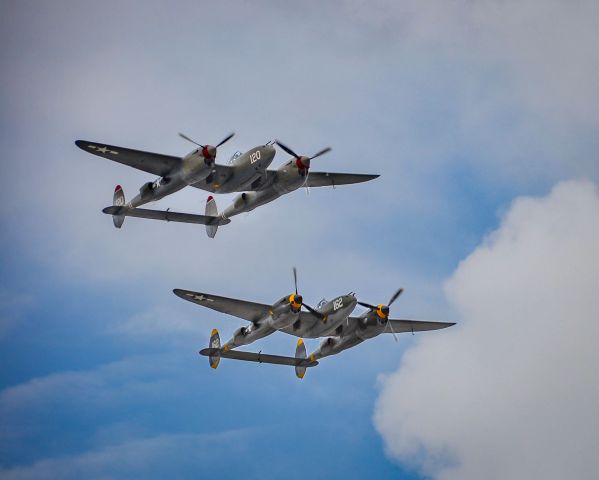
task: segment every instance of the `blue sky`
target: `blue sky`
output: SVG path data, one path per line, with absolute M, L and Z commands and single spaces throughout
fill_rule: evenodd
M 236 319 L 204 311 L 173 296 L 172 288 L 186 288 L 270 303 L 292 291 L 292 265 L 298 266 L 300 290 L 309 303 L 353 290 L 366 302 L 385 302 L 400 285 L 407 291 L 393 307 L 393 316 L 459 321 L 464 311 L 444 288 L 460 264 L 502 223 L 518 197 L 546 197 L 561 180 L 599 182 L 597 84 L 599 73 L 595 27 L 599 11 L 590 1 L 571 9 L 566 2 L 505 2 L 496 7 L 486 2 L 314 2 L 310 3 L 238 2 L 102 2 L 4 2 L 0 8 L 0 58 L 3 65 L 0 124 L 4 185 L 0 198 L 3 231 L 0 243 L 0 402 L 0 473 L 7 478 L 144 478 L 218 476 L 363 478 L 368 477 L 424 478 L 437 475 L 395 449 L 387 431 L 373 421 L 376 405 L 408 350 L 421 347 L 427 338 L 402 335 L 398 345 L 387 335 L 325 361 L 301 382 L 286 368 L 224 362 L 215 373 L 197 353 L 215 326 L 227 337 L 242 323 Z M 83 153 L 72 143 L 79 138 L 182 156 L 191 148 L 175 134 L 181 131 L 202 142 L 216 142 L 232 130 L 238 135 L 219 151 L 219 161 L 276 137 L 307 155 L 329 145 L 334 151 L 314 161 L 313 169 L 382 174 L 375 182 L 345 188 L 298 191 L 235 221 L 210 242 L 200 227 L 128 220 L 120 231 L 99 211 L 111 201 L 114 184 L 122 184 L 129 198 L 149 176 Z M 205 193 L 184 190 L 158 205 L 191 212 L 204 210 Z M 285 355 L 294 350 L 295 339 L 276 334 L 254 347 Z M 232 197 L 218 196 L 217 203 L 222 210 Z M 278 151 L 274 166 L 287 159 Z

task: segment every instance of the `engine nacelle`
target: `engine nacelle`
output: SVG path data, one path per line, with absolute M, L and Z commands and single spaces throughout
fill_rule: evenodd
M 322 342 L 316 352 L 313 352 L 314 358 L 318 359 L 324 357 L 337 354 L 360 343 L 362 339 L 355 335 L 349 335 L 342 337 L 329 337 Z
M 235 344 L 240 345 L 244 344 L 248 331 L 247 327 L 240 327 L 234 332 L 233 337 Z
M 270 310 L 270 315 L 268 319 L 268 324 L 273 328 L 279 330 L 283 329 L 292 325 L 298 320 L 300 313 L 303 300 L 302 296 L 297 294 L 290 294 L 280 299 L 275 303 L 272 306 Z
M 355 331 L 355 335 L 362 340 L 366 340 L 377 336 L 383 332 L 386 326 L 386 324 L 373 313 L 370 313 L 367 317 L 358 319 L 357 327 Z
M 180 171 L 181 178 L 186 184 L 191 185 L 207 178 L 211 174 L 214 163 L 213 159 L 208 160 L 202 156 L 202 149 L 196 149 L 185 157 L 183 158 Z
M 152 193 L 155 188 L 155 184 L 152 182 L 147 182 L 146 184 L 142 185 L 142 186 L 139 191 L 142 198 L 143 199 L 148 197 L 152 195 Z
M 326 356 L 330 355 L 334 353 L 335 348 L 339 342 L 339 341 L 334 338 L 330 337 L 321 342 L 321 343 L 318 350 L 322 356 Z
M 278 197 L 280 193 L 274 190 L 269 189 L 265 190 L 262 190 L 258 192 L 245 192 L 237 196 L 233 202 L 222 214 L 227 218 L 242 213 L 251 211 L 256 208 L 264 204 L 269 202 Z
M 234 205 L 235 209 L 243 209 L 249 206 L 251 207 L 254 200 L 256 196 L 256 192 L 244 192 L 237 196 L 234 201 Z

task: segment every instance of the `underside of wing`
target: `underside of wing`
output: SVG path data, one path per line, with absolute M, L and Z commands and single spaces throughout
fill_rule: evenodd
M 155 175 L 162 176 L 166 176 L 180 165 L 181 161 L 180 157 L 166 155 L 125 148 L 83 140 L 76 140 L 76 145 L 87 152 L 149 173 Z
M 308 187 L 336 186 L 341 185 L 351 184 L 364 182 L 378 178 L 380 175 L 370 174 L 333 173 L 321 172 L 310 172 L 307 182 Z
M 277 178 L 277 170 L 266 170 L 262 176 L 257 179 L 250 185 L 246 187 L 245 186 L 243 190 L 239 189 L 235 191 L 261 191 L 267 189 L 273 185 Z
M 319 317 L 310 312 L 301 311 L 298 321 L 294 324 L 281 329 L 280 330 L 291 335 L 298 336 L 300 333 L 308 338 L 315 338 L 308 333 L 318 324 L 322 323 L 323 320 Z
M 233 167 L 227 165 L 223 165 L 215 164 L 213 168 L 214 172 L 205 179 L 191 185 L 196 188 L 214 193 L 218 193 L 221 186 L 227 182 L 232 176 L 234 171 Z
M 391 325 L 395 333 L 414 332 L 426 331 L 442 329 L 455 325 L 455 323 L 449 322 L 421 321 L 405 319 L 390 319 Z M 391 333 L 389 328 L 387 332 Z
M 269 305 L 252 302 L 198 292 L 190 291 L 180 289 L 176 289 L 172 291 L 179 297 L 207 308 L 224 313 L 253 322 L 256 322 L 266 317 L 269 313 L 271 307 Z

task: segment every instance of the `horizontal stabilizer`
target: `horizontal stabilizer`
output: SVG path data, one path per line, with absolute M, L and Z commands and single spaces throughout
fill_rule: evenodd
M 103 209 L 103 213 L 113 215 L 134 217 L 158 220 L 197 224 L 208 225 L 225 225 L 231 222 L 230 220 L 222 217 L 201 215 L 177 212 L 137 208 L 132 208 L 125 206 L 110 206 Z
M 234 350 L 225 351 L 217 348 L 206 348 L 198 352 L 202 355 L 212 357 L 219 356 L 222 358 L 226 358 L 238 360 L 249 361 L 260 363 L 264 363 L 293 366 L 298 367 L 313 367 L 319 364 L 317 361 L 312 361 L 308 359 L 266 354 Z

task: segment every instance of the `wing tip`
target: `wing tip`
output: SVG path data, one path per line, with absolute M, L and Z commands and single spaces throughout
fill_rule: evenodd
M 376 179 L 380 177 L 380 174 L 362 174 L 363 176 L 363 180 L 360 181 L 364 182 Z
M 456 325 L 457 322 L 444 322 L 436 329 L 443 329 L 451 327 L 455 325 Z

